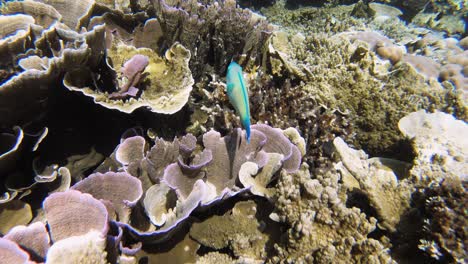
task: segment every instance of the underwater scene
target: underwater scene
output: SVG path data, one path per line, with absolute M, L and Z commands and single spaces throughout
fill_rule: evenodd
M 38 0 L 4 1 L 0 1 L 0 264 L 37 263 L 205 264 L 310 263 L 372 263 L 468 263 L 468 4 L 467 0 L 386 0 L 378 1 L 322 0 Z

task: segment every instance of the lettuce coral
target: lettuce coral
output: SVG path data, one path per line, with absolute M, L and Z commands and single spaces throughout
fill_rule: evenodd
M 466 191 L 466 143 L 464 139 L 467 116 L 464 87 L 466 80 L 466 41 L 403 22 L 409 14 L 381 4 L 361 3 L 348 6 L 336 5 L 346 1 L 329 1 L 323 6 L 286 9 L 282 0 L 261 11 L 266 17 L 238 6 L 235 0 L 179 0 L 107 1 L 29 0 L 4 3 L 0 8 L 0 136 L 0 209 L 0 258 L 17 262 L 84 263 L 188 262 L 193 263 L 384 263 L 428 261 L 463 261 L 466 254 L 464 210 Z M 233 60 L 242 65 L 251 103 L 252 137 L 249 144 L 228 102 L 224 80 L 226 66 Z M 440 26 L 448 20 L 445 13 L 433 21 Z
M 64 78 L 64 85 L 71 90 L 78 91 L 93 98 L 96 103 L 111 109 L 116 109 L 127 113 L 131 113 L 136 109 L 142 107 L 148 107 L 151 111 L 159 113 L 171 114 L 180 110 L 188 100 L 194 82 L 188 67 L 188 62 L 190 58 L 190 52 L 181 45 L 176 43 L 167 51 L 164 58 L 159 57 L 153 50 L 146 48 L 141 48 L 137 49 L 132 46 L 128 46 L 124 44 L 115 44 L 108 51 L 108 62 L 114 65 L 115 72 L 122 71 L 121 65 L 125 65 L 136 56 L 141 55 L 146 56 L 149 60 L 148 65 L 141 70 L 138 74 L 143 76 L 138 77 L 142 91 L 140 96 L 126 100 L 113 100 L 114 94 L 108 95 L 92 88 L 93 78 L 91 72 L 82 69 L 78 69 L 67 73 Z M 120 87 L 125 90 L 125 85 L 131 85 L 124 82 Z M 131 83 L 134 77 L 125 79 Z
M 44 201 L 43 205 L 51 235 L 51 240 L 55 242 L 65 238 L 79 235 L 83 235 L 94 229 L 104 235 L 107 233 L 108 227 L 108 214 L 106 208 L 103 203 L 93 197 L 89 194 L 84 194 L 78 191 L 72 190 L 52 194 Z
M 43 260 L 45 257 L 50 247 L 50 238 L 48 232 L 44 223 L 40 222 L 35 222 L 27 226 L 17 226 L 11 229 L 4 237 L 5 238 L 15 242 L 24 249 L 30 254 L 31 258 L 38 260 Z

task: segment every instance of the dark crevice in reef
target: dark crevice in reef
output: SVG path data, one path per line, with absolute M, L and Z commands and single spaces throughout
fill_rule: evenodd
M 230 257 L 235 258 L 235 256 L 232 251 L 227 248 L 228 247 L 218 250 L 217 250 L 201 245 L 197 252 L 197 255 L 202 256 L 207 254 L 211 252 L 216 252 L 229 255 Z
M 365 213 L 367 218 L 374 217 L 378 219 L 378 215 L 376 210 L 372 207 L 368 198 L 363 192 L 357 189 L 356 189 L 349 192 L 347 193 L 348 197 L 346 201 L 346 205 L 348 208 L 355 207 L 356 207 L 362 210 L 361 211 Z
M 277 0 L 240 0 L 238 1 L 239 5 L 243 8 L 248 8 L 252 9 L 257 10 L 261 8 L 272 6 L 276 1 Z
M 49 128 L 49 133 L 42 143 L 38 153 L 42 160 L 52 162 L 62 161 L 67 157 L 80 153 L 88 153 L 92 146 L 96 151 L 106 156 L 110 155 L 115 148 L 120 142 L 121 135 L 130 128 L 137 127 L 142 127 L 151 128 L 160 137 L 171 140 L 178 135 L 178 131 L 183 131 L 189 119 L 189 114 L 187 106 L 177 113 L 173 115 L 156 114 L 143 109 L 138 109 L 130 114 L 123 113 L 119 111 L 108 109 L 94 103 L 92 99 L 88 97 L 84 97 L 81 93 L 69 91 L 62 87 L 61 83 L 57 83 L 52 86 L 48 100 L 48 106 L 44 118 L 40 123 Z

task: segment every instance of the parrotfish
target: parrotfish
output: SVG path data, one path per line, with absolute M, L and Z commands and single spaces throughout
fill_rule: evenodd
M 226 81 L 227 85 L 226 88 L 228 97 L 231 103 L 234 107 L 240 117 L 241 122 L 246 131 L 246 138 L 248 143 L 250 143 L 250 112 L 248 92 L 243 76 L 242 69 L 240 65 L 233 61 L 229 65 L 227 71 Z

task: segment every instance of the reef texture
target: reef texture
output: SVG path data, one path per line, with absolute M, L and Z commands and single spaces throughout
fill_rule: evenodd
M 339 175 L 331 171 L 322 173 L 316 177 L 312 178 L 305 164 L 300 171 L 295 174 L 288 174 L 283 171 L 280 176 L 277 186 L 277 194 L 274 199 L 275 211 L 269 216 L 278 221 L 286 223 L 289 227 L 283 235 L 279 244 L 275 245 L 276 256 L 269 260 L 273 263 L 285 261 L 290 263 L 295 262 L 307 262 L 324 263 L 330 261 L 337 261 L 358 263 L 362 262 L 373 263 L 391 263 L 391 258 L 386 251 L 385 246 L 376 240 L 367 237 L 375 228 L 376 218 L 366 219 L 366 215 L 357 208 L 347 208 L 344 202 L 339 198 Z
M 342 11 L 340 6 L 325 14 L 323 9 L 309 7 L 291 11 L 274 12 L 275 6 L 265 11 L 268 19 L 282 23 L 283 28 L 273 32 L 268 40 L 262 64 L 254 67 L 247 67 L 245 77 L 250 85 L 252 122 L 261 121 L 281 128 L 296 127 L 308 141 L 308 153 L 317 152 L 317 147 L 337 136 L 341 136 L 358 147 L 364 148 L 372 155 L 395 155 L 403 137 L 394 129 L 405 114 L 422 109 L 446 111 L 463 120 L 467 120 L 466 97 L 466 78 L 461 71 L 464 65 L 465 52 L 458 41 L 448 43 L 449 39 L 422 32 L 419 28 L 402 26 L 397 17 L 391 17 L 385 22 L 374 22 L 367 25 L 362 20 L 351 17 L 340 19 L 347 11 Z M 191 125 L 187 131 L 197 134 L 212 126 L 225 127 L 237 126 L 238 122 L 232 114 L 226 110 L 227 99 L 222 92 L 224 86 L 218 80 L 206 80 L 207 86 L 194 85 L 194 101 L 190 103 L 195 109 L 191 117 Z M 324 16 L 335 22 L 326 25 L 337 25 L 337 29 L 328 29 L 319 23 L 325 21 Z M 427 38 L 425 49 L 414 48 L 415 40 Z M 316 153 L 313 160 L 316 164 L 322 153 Z M 382 28 L 385 23 L 396 26 L 394 28 Z M 354 19 L 358 25 L 351 24 L 348 19 Z M 376 31 L 381 30 L 393 39 Z M 309 34 L 318 30 L 321 34 Z M 457 58 L 456 66 L 451 62 Z M 302 16 L 305 20 L 295 21 Z M 448 62 L 443 67 L 440 62 Z M 310 27 L 302 27 L 310 23 Z
M 19 263 L 467 263 L 468 109 L 468 39 L 465 34 L 467 6 L 458 1 L 386 1 L 379 3 L 340 1 L 295 1 L 173 0 L 111 1 L 28 0 L 3 2 L 0 8 L 0 230 L 0 262 Z M 250 102 L 251 134 L 250 143 L 226 95 L 225 71 L 231 60 L 241 64 Z M 248 5 L 261 11 L 261 15 L 243 7 Z
M 468 245 L 466 237 L 468 236 L 466 228 L 467 222 L 466 204 L 468 199 L 467 192 L 467 182 L 452 178 L 447 178 L 440 183 L 424 189 L 421 195 L 421 203 L 418 204 L 423 212 L 424 222 L 423 237 L 420 241 L 419 248 L 424 251 L 433 258 L 443 261 L 462 263 L 467 261 L 466 253 Z
M 399 123 L 399 128 L 405 136 L 411 138 L 415 153 L 419 162 L 413 166 L 411 173 L 417 177 L 421 177 L 421 180 L 430 181 L 439 181 L 449 176 L 462 178 L 460 180 L 467 180 L 468 174 L 468 155 L 467 151 L 468 147 L 468 140 L 464 136 L 468 131 L 468 127 L 466 123 L 444 113 L 438 112 L 430 114 L 422 110 L 406 116 Z M 434 163 L 439 163 L 433 168 Z M 440 173 L 438 169 L 442 170 Z

